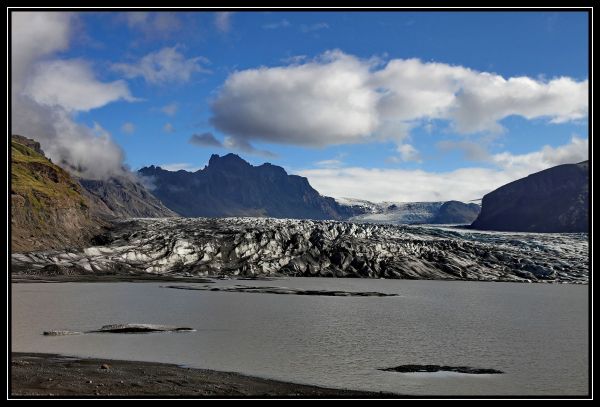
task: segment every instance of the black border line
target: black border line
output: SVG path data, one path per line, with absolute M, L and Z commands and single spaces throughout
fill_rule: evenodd
M 7 300 L 7 399 L 82 400 L 96 399 L 105 400 L 170 399 L 251 400 L 290 399 L 317 400 L 323 399 L 332 400 L 368 400 L 373 399 L 400 400 L 404 399 L 431 400 L 449 399 L 454 400 L 546 400 L 550 399 L 567 400 L 593 399 L 593 286 L 592 281 L 593 257 L 592 253 L 593 217 L 592 213 L 593 203 L 593 145 L 592 141 L 593 125 L 593 6 L 583 5 L 549 7 L 545 6 L 503 7 L 492 6 L 486 7 L 437 7 L 433 5 L 426 7 L 392 7 L 388 6 L 350 7 L 262 7 L 236 6 L 229 7 L 217 6 L 191 7 L 137 7 L 125 6 L 121 7 L 109 6 L 105 8 L 91 7 L 15 7 L 7 6 L 7 166 L 8 186 L 12 178 L 11 170 L 10 139 L 12 124 L 12 106 L 11 102 L 12 86 L 11 76 L 12 70 L 12 45 L 11 41 L 12 11 L 84 12 L 117 12 L 140 11 L 179 12 L 201 11 L 208 12 L 228 11 L 249 12 L 273 11 L 278 12 L 309 12 L 313 11 L 324 12 L 507 12 L 586 12 L 588 16 L 588 106 L 589 216 L 588 251 L 590 260 L 588 278 L 588 394 L 579 396 L 551 395 L 535 396 L 506 395 L 462 396 L 429 396 L 415 395 L 394 397 L 384 396 L 365 399 L 349 397 L 332 398 L 328 397 L 307 398 L 297 397 L 220 397 L 140 396 L 55 396 L 19 396 L 11 395 L 12 379 L 10 370 L 12 365 L 12 271 L 9 262 L 12 252 L 10 245 L 12 211 L 10 194 L 7 193 L 7 243 L 8 247 L 7 266 L 8 275 Z

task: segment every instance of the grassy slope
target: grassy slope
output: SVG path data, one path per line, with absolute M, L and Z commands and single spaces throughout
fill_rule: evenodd
M 82 195 L 80 187 L 65 170 L 54 164 L 43 155 L 13 139 L 11 143 L 11 244 L 13 251 L 42 250 L 80 244 L 90 237 L 97 225 L 89 214 L 87 199 Z
M 79 203 L 83 208 L 87 208 L 87 202 L 81 194 L 79 185 L 74 181 L 66 171 L 52 163 L 47 158 L 28 147 L 13 140 L 11 146 L 12 159 L 11 166 L 11 192 L 28 198 L 37 209 L 43 209 L 45 203 L 58 201 L 73 202 Z

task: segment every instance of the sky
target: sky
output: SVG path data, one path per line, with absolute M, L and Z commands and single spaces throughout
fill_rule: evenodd
M 79 176 L 100 179 L 156 164 L 166 169 L 195 171 L 204 167 L 212 154 L 236 153 L 254 165 L 269 162 L 284 167 L 288 173 L 305 176 L 322 195 L 381 201 L 408 201 L 475 200 L 504 184 L 552 166 L 588 159 L 588 20 L 585 12 L 263 12 L 259 11 L 199 12 L 11 12 L 12 132 L 39 140 L 48 156 Z

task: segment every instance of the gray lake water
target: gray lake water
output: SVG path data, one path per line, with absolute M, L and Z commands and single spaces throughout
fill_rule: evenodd
M 588 286 L 478 282 L 463 282 L 311 278 L 289 278 L 273 281 L 219 281 L 215 285 L 279 286 L 296 288 L 399 293 L 399 297 L 330 297 L 178 290 L 160 287 L 171 283 L 38 283 L 12 285 L 12 350 L 19 352 L 42 352 L 81 356 L 175 363 L 195 367 L 237 372 L 262 377 L 322 386 L 390 392 L 413 395 L 584 395 L 588 389 Z M 44 330 L 60 329 L 81 331 L 96 329 L 106 324 L 135 322 L 191 326 L 196 332 L 136 334 L 89 334 L 74 336 L 48 337 L 41 335 Z M 403 364 L 434 364 L 499 369 L 506 373 L 498 375 L 470 375 L 454 373 L 396 373 L 377 370 Z

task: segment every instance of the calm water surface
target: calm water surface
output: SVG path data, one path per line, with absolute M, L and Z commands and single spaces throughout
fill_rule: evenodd
M 219 281 L 215 285 L 229 286 L 235 284 L 398 293 L 400 297 L 328 297 L 176 290 L 160 287 L 171 283 L 59 283 L 12 284 L 12 350 L 22 352 L 45 352 L 79 356 L 166 362 L 323 386 L 426 395 L 578 395 L 587 393 L 588 375 L 588 286 L 502 283 L 310 278 L 291 278 L 274 281 Z M 188 333 L 117 334 L 89 334 L 77 336 L 45 337 L 41 331 L 54 329 L 91 330 L 106 324 L 135 322 L 190 326 L 198 330 Z M 502 375 L 424 374 L 403 374 L 376 370 L 403 364 L 464 365 L 506 371 Z

